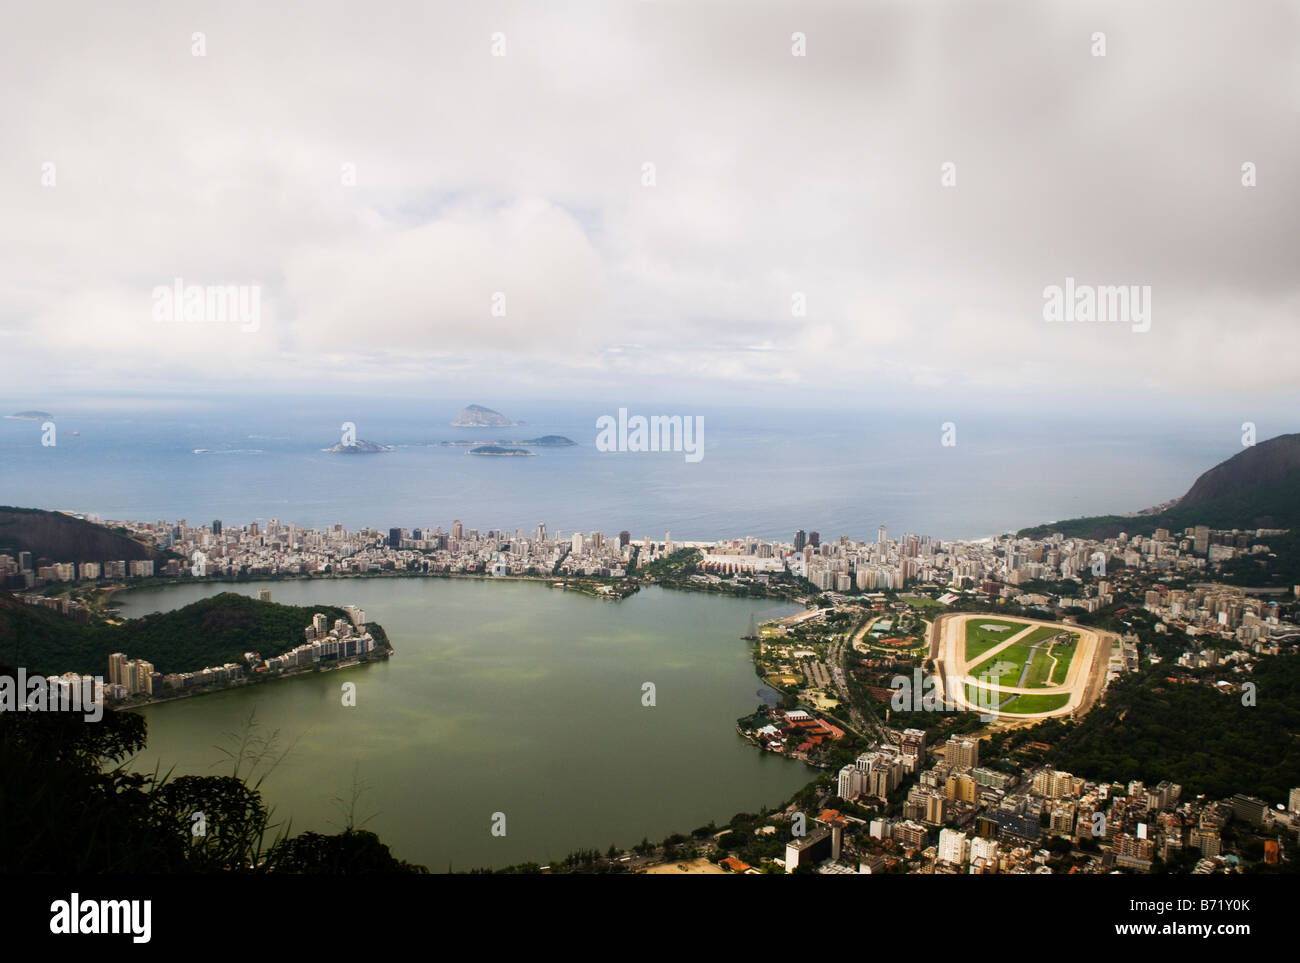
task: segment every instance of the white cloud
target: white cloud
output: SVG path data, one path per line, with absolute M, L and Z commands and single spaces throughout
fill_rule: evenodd
M 0 81 L 16 106 L 0 126 L 1 319 L 15 387 L 189 384 L 195 389 L 315 383 L 324 372 L 350 383 L 511 378 L 524 389 L 589 391 L 675 382 L 712 395 L 786 383 L 828 392 L 870 384 L 884 391 L 1063 393 L 1101 386 L 1193 396 L 1202 390 L 1186 372 L 1211 361 L 1234 392 L 1288 392 L 1287 379 L 1253 374 L 1261 358 L 1275 371 L 1296 369 L 1296 216 L 1300 203 L 1294 57 L 1300 26 L 1294 5 L 1264 2 L 1242 10 L 1201 2 L 1079 5 L 1063 1 L 976 8 L 966 4 L 671 5 L 400 4 L 359 18 L 354 3 L 314 3 L 310 16 L 252 6 L 58 4 L 27 8 L 0 40 Z M 1069 275 L 1093 283 L 1152 284 L 1157 308 L 1150 333 L 1051 327 L 1041 322 L 1041 290 Z M 180 275 L 189 283 L 262 285 L 265 321 L 253 336 L 211 326 L 152 326 L 140 316 L 152 288 Z M 1259 187 L 1239 186 L 1242 161 L 1258 164 Z M 807 33 L 808 57 L 791 57 L 789 34 Z M 1107 57 L 1088 54 L 1095 29 L 1108 32 Z M 957 187 L 940 187 L 939 164 L 957 164 Z M 192 31 L 207 33 L 207 57 L 190 56 Z M 57 164 L 57 187 L 40 186 L 43 162 Z M 506 33 L 508 56 L 491 57 L 491 35 Z M 506 316 L 492 317 L 492 293 L 506 293 Z M 356 187 L 340 184 L 342 164 L 356 164 Z M 791 315 L 793 293 L 806 295 L 807 316 Z M 645 161 L 656 164 L 656 186 L 640 184 Z

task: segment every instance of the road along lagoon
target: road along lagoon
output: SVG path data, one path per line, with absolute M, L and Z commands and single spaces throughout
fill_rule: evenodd
M 133 767 L 205 775 L 229 774 L 232 764 L 221 748 L 234 749 L 252 715 L 256 732 L 290 751 L 260 787 L 279 821 L 292 820 L 292 831 L 338 832 L 353 808 L 356 823 L 379 834 L 397 856 L 440 871 L 558 859 L 578 848 L 626 847 L 783 802 L 818 774 L 802 764 L 757 750 L 735 733 L 735 720 L 776 695 L 755 676 L 745 635 L 749 621 L 789 615 L 796 605 L 645 588 L 622 602 L 600 601 L 535 582 L 400 578 L 192 584 L 122 593 L 116 599 L 128 618 L 179 607 L 226 590 L 251 595 L 268 588 L 275 602 L 298 605 L 355 603 L 385 629 L 396 652 L 391 660 L 148 706 L 149 743 Z M 356 683 L 356 707 L 343 706 L 341 686 Z M 505 837 L 490 834 L 496 812 L 506 814 Z M 655 685 L 655 706 L 642 705 L 645 682 Z M 352 807 L 354 783 L 363 791 Z

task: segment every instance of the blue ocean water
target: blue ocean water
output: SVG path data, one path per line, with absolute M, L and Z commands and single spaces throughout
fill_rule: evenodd
M 465 401 L 243 403 L 105 412 L 90 407 L 55 411 L 56 445 L 43 447 L 39 422 L 0 419 L 0 503 L 94 513 L 105 519 L 212 521 L 235 525 L 278 518 L 305 526 L 448 527 L 457 518 L 468 528 L 530 531 L 544 521 L 552 532 L 629 530 L 633 537 L 696 539 L 745 536 L 788 539 L 798 527 L 828 537 L 874 538 L 877 526 L 946 538 L 976 538 L 1064 517 L 1138 510 L 1183 494 L 1200 473 L 1241 449 L 1234 419 L 1180 423 L 1143 419 L 1032 419 L 974 412 L 955 416 L 957 445 L 941 446 L 941 417 L 914 413 L 778 411 L 733 408 L 693 409 L 627 404 L 631 414 L 697 414 L 704 418 L 704 458 L 689 464 L 682 453 L 598 452 L 596 419 L 618 413 L 611 405 L 518 402 L 493 406 L 527 424 L 505 429 L 460 429 L 449 426 Z M 463 447 L 440 447 L 440 440 L 519 440 L 546 434 L 564 435 L 579 443 L 573 448 L 540 449 L 536 458 L 471 457 Z M 321 450 L 338 441 L 344 421 L 356 423 L 356 436 L 394 448 L 375 455 L 339 455 Z

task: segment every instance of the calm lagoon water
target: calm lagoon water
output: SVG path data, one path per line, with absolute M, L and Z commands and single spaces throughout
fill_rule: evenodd
M 260 733 L 278 732 L 278 744 L 291 750 L 261 786 L 279 819 L 292 819 L 292 830 L 339 831 L 355 784 L 364 790 L 356 807 L 357 821 L 379 834 L 399 857 L 440 870 L 555 860 L 580 847 L 626 846 L 782 802 L 817 774 L 805 765 L 758 751 L 735 733 L 734 722 L 772 694 L 753 673 L 744 634 L 752 612 L 759 619 L 796 611 L 791 605 L 649 589 L 614 604 L 528 582 L 428 579 L 340 579 L 173 587 L 120 594 L 122 613 L 132 618 L 231 590 L 251 595 L 268 587 L 274 601 L 298 605 L 356 603 L 386 630 L 397 653 L 390 661 L 148 707 L 149 744 L 134 765 L 186 774 L 228 774 L 232 764 L 222 752 L 252 716 Z M 506 813 L 507 836 L 493 837 L 489 830 L 493 812 Z M 641 706 L 642 683 L 656 684 L 657 706 Z M 356 707 L 342 706 L 341 685 L 356 682 Z

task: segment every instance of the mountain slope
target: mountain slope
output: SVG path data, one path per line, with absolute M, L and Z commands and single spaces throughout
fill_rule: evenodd
M 1300 434 L 1287 434 L 1266 440 L 1246 449 L 1203 473 L 1184 496 L 1167 509 L 1149 514 L 1117 515 L 1072 519 L 1022 530 L 1020 536 L 1036 537 L 1051 532 L 1098 539 L 1112 537 L 1121 532 L 1147 534 L 1160 527 L 1179 532 L 1189 526 L 1204 524 L 1216 529 L 1300 528 Z
M 1218 512 L 1225 510 L 1240 515 L 1243 524 L 1236 527 L 1289 527 L 1291 523 L 1274 524 L 1269 521 L 1277 517 L 1293 519 L 1300 509 L 1296 496 L 1300 489 L 1300 434 L 1287 434 L 1247 448 L 1201 475 L 1172 511 L 1182 513 L 1192 510 Z
M 59 512 L 0 506 L 0 552 L 15 555 L 20 551 L 31 551 L 34 560 L 70 562 L 117 560 L 157 560 L 165 557 L 160 552 L 117 531 Z

